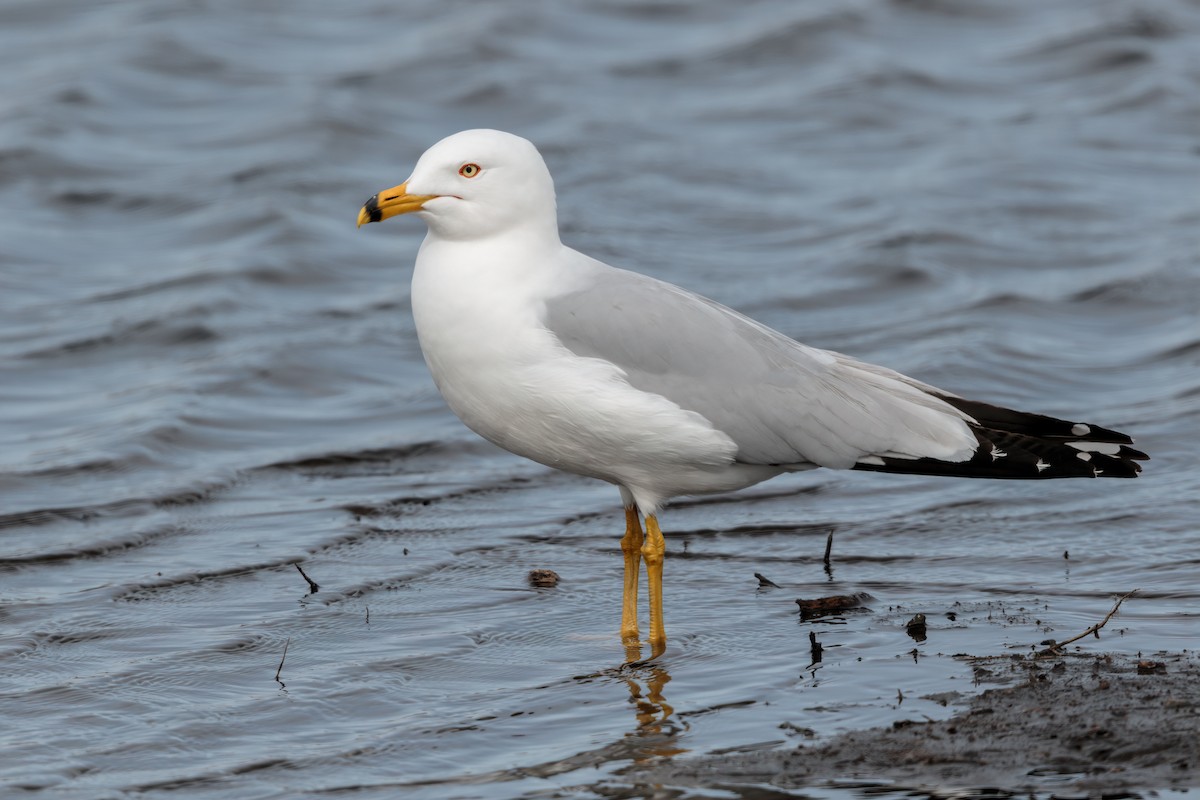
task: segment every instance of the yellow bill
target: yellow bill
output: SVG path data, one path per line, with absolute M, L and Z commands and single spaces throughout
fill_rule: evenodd
M 436 197 L 429 195 L 412 195 L 407 192 L 407 181 L 393 188 L 380 192 L 368 199 L 359 212 L 357 219 L 357 224 L 360 228 L 365 223 L 378 222 L 391 217 L 420 210 L 424 203 Z

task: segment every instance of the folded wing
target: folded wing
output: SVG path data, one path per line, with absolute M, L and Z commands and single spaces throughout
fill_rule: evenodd
M 1130 437 L 1093 425 L 1068 422 L 962 399 L 887 369 L 799 343 L 724 306 L 653 278 L 591 262 L 576 290 L 547 300 L 543 324 L 575 355 L 602 359 L 616 365 L 634 388 L 664 396 L 681 407 L 699 413 L 737 444 L 736 462 L 799 468 L 814 466 L 977 477 L 1041 478 L 1087 476 L 1133 477 L 1140 470 L 1135 461 L 1147 456 L 1129 447 Z

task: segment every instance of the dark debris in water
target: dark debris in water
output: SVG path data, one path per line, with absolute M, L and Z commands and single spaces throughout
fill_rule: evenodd
M 549 569 L 534 569 L 529 572 L 528 577 L 528 581 L 531 586 L 535 588 L 553 588 L 557 586 L 560 580 L 559 574 Z
M 754 576 L 758 581 L 758 586 L 761 588 L 780 588 L 778 585 L 760 573 L 756 572 L 755 571 Z
M 811 619 L 840 614 L 850 611 L 867 611 L 866 603 L 873 599 L 868 593 L 857 593 L 848 595 L 835 595 L 811 599 L 796 599 L 802 619 Z
M 318 584 L 307 575 L 299 563 L 295 563 L 294 566 L 307 583 L 312 594 L 316 594 L 320 588 Z
M 906 633 L 917 642 L 924 642 L 927 637 L 927 621 L 924 614 L 918 613 L 905 623 Z

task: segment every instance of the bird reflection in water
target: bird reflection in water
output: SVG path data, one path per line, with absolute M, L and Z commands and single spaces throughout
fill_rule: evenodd
M 688 752 L 686 748 L 679 747 L 677 739 L 684 728 L 674 717 L 674 708 L 666 700 L 662 692 L 663 688 L 671 679 L 666 669 L 658 665 L 649 665 L 639 668 L 623 668 L 617 673 L 630 690 L 630 702 L 635 708 L 636 727 L 626 735 L 626 744 L 632 746 L 630 755 L 635 763 L 642 763 L 656 758 L 671 757 Z M 643 692 L 642 680 L 646 686 Z

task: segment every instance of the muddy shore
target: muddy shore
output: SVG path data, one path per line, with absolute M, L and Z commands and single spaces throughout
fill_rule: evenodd
M 837 785 L 876 786 L 937 796 L 965 791 L 981 794 L 1051 793 L 1055 796 L 1120 797 L 1143 791 L 1200 787 L 1200 658 L 1192 651 L 1143 657 L 1076 654 L 1052 658 L 986 657 L 969 659 L 978 682 L 999 684 L 971 698 L 947 694 L 945 702 L 966 704 L 963 711 L 944 721 L 921 719 L 899 721 L 891 727 L 852 732 L 787 751 L 769 751 L 672 762 L 626 771 L 624 777 L 637 783 L 730 788 L 765 783 L 783 789 Z

